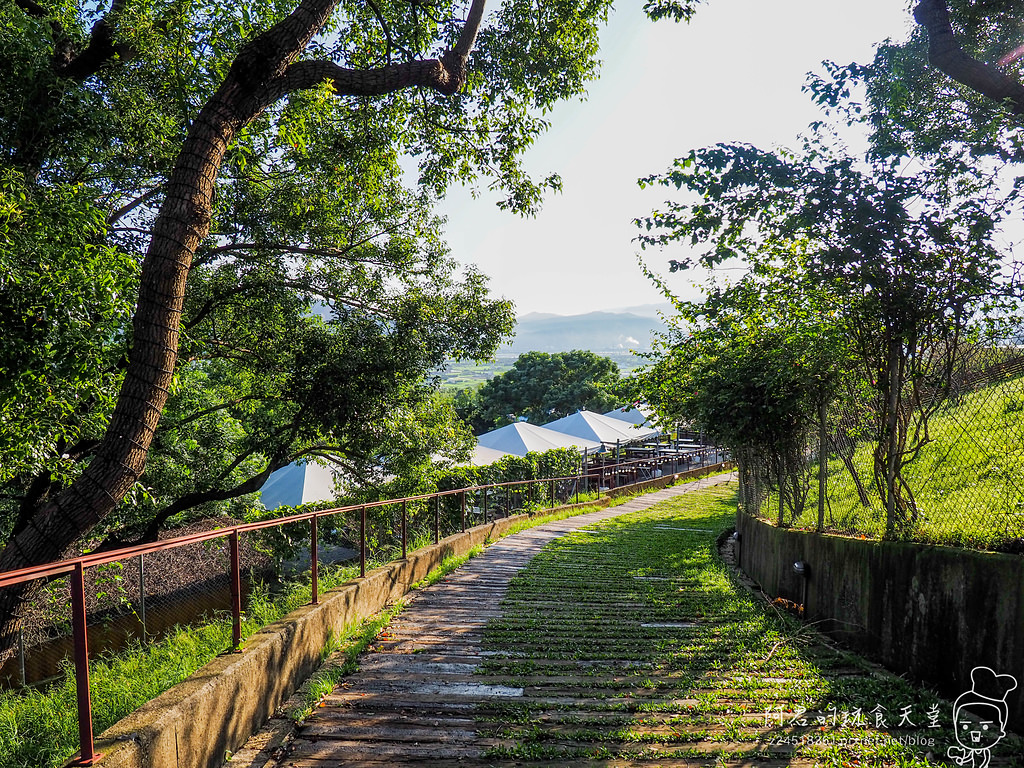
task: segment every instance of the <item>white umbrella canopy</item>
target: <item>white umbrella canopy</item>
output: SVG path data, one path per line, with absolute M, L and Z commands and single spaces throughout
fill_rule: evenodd
M 582 410 L 545 425 L 545 429 L 550 429 L 573 436 L 597 441 L 606 446 L 613 446 L 619 443 L 629 443 L 657 433 L 657 431 L 648 427 L 639 428 L 631 423 L 591 411 Z
M 581 451 L 585 449 L 590 451 L 599 450 L 602 446 L 601 442 L 596 440 L 576 437 L 525 422 L 518 422 L 492 431 L 478 437 L 478 445 L 523 457 L 529 452 L 542 452 L 557 448 L 574 447 Z
M 335 488 L 335 472 L 316 462 L 299 460 L 272 473 L 261 490 L 260 502 L 269 510 L 282 506 L 292 506 L 319 501 L 332 500 L 336 497 Z

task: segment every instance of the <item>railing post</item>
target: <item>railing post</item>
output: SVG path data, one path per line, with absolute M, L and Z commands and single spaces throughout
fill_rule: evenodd
M 365 579 L 366 567 L 366 507 L 364 504 L 360 510 L 360 577 Z
M 311 544 L 310 548 L 311 568 L 311 604 L 315 605 L 319 603 L 318 584 L 318 520 L 316 514 L 310 519 L 311 529 Z
M 826 420 L 827 414 L 826 405 L 823 400 L 819 405 L 818 413 L 819 419 L 818 450 L 819 465 L 818 469 L 819 491 L 817 530 L 820 532 L 824 530 L 825 508 L 828 459 L 827 442 L 827 424 Z
M 141 640 L 143 645 L 148 644 L 148 634 L 146 610 L 146 592 L 145 569 L 145 553 L 139 555 L 139 582 L 140 604 L 140 612 L 139 617 L 142 627 Z
M 74 659 L 76 682 L 79 733 L 81 756 L 76 764 L 86 766 L 92 765 L 101 755 L 95 754 L 94 749 L 88 657 L 88 645 L 84 585 L 84 569 L 80 562 L 75 564 L 75 570 L 69 577 L 71 582 L 72 614 L 74 646 Z
M 555 505 L 555 481 L 553 478 L 549 481 L 550 489 L 550 505 L 553 509 Z
M 484 522 L 487 522 L 488 516 L 488 487 L 484 485 L 483 489 L 483 514 Z
M 25 659 L 25 655 L 24 632 L 23 627 L 19 626 L 18 633 L 18 645 L 19 667 L 21 687 L 25 687 L 27 684 L 27 677 Z
M 402 502 L 401 515 L 401 529 L 402 551 L 402 558 L 403 560 L 407 558 L 407 501 L 403 500 Z
M 461 528 L 464 533 L 466 529 L 466 491 L 462 489 L 461 496 Z
M 232 650 L 238 650 L 241 640 L 241 595 L 239 541 L 237 531 L 232 531 L 229 537 L 230 567 L 230 581 L 232 608 Z
M 439 544 L 440 515 L 440 495 L 435 495 L 434 500 L 434 544 Z
M 584 477 L 588 458 L 588 450 L 585 446 L 584 453 L 581 459 L 580 470 L 580 481 Z M 575 495 L 575 503 L 579 504 L 579 480 L 578 480 L 575 487 L 576 494 Z
M 509 485 L 505 485 L 505 494 L 506 516 L 511 516 L 511 489 Z

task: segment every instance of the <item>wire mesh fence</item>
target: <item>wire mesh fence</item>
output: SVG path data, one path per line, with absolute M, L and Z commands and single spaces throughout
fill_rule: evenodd
M 919 541 L 1024 554 L 1024 478 L 1020 469 L 1024 459 L 1024 348 L 1015 342 L 966 345 L 952 362 L 946 361 L 941 370 L 909 380 L 884 403 L 877 387 L 852 387 L 818 410 L 817 427 L 791 456 L 737 451 L 741 477 L 741 505 L 748 511 L 778 524 L 870 538 Z

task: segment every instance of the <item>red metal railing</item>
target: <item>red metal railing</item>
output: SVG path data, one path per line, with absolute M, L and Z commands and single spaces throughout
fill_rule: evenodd
M 574 493 L 578 502 L 581 482 L 585 494 L 594 485 L 600 497 L 602 490 L 626 486 L 655 476 L 668 465 L 677 473 L 680 464 L 706 463 L 717 449 L 699 449 L 688 453 L 593 465 L 587 472 L 568 476 L 507 482 L 469 487 L 410 497 L 301 513 L 285 517 L 243 524 L 101 553 L 88 554 L 72 559 L 0 573 L 0 588 L 37 580 L 68 575 L 70 583 L 80 745 L 81 751 L 77 765 L 90 766 L 101 756 L 94 749 L 88 663 L 88 644 L 84 573 L 86 569 L 134 557 L 223 538 L 228 538 L 232 625 L 232 649 L 237 651 L 241 642 L 242 593 L 239 534 L 306 521 L 310 522 L 310 551 L 311 603 L 318 604 L 318 519 L 358 511 L 360 516 L 359 564 L 361 578 L 365 578 L 367 555 L 367 510 L 401 504 L 401 527 L 402 559 L 408 555 L 408 511 L 410 502 L 433 502 L 432 538 L 435 543 L 440 542 L 440 509 L 442 498 L 458 495 L 462 531 L 467 527 L 467 496 L 471 493 L 482 510 L 484 521 L 488 520 L 489 498 L 495 489 L 505 489 L 505 513 L 512 512 L 511 493 L 518 488 L 521 510 L 524 485 L 528 503 L 532 505 L 538 485 L 547 484 L 550 507 L 557 504 L 558 483 L 573 482 L 573 491 L 566 494 L 566 502 Z

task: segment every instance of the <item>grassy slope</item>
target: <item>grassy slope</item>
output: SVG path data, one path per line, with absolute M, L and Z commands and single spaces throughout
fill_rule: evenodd
M 1014 379 L 977 391 L 963 398 L 960 404 L 945 406 L 929 422 L 930 443 L 923 448 L 916 461 L 904 470 L 918 502 L 921 517 L 910 538 L 935 543 L 984 548 L 999 548 L 1011 540 L 1024 537 L 1024 484 L 1019 469 L 1024 460 L 1024 380 Z M 854 462 L 873 503 L 870 508 L 861 507 L 853 482 L 841 461 L 833 456 L 829 463 L 826 520 L 829 529 L 880 538 L 885 528 L 885 515 L 873 485 L 871 444 L 861 443 L 855 451 Z M 806 509 L 793 525 L 813 528 L 817 519 L 817 473 L 815 469 Z M 762 511 L 770 520 L 777 517 L 777 502 L 771 499 Z

